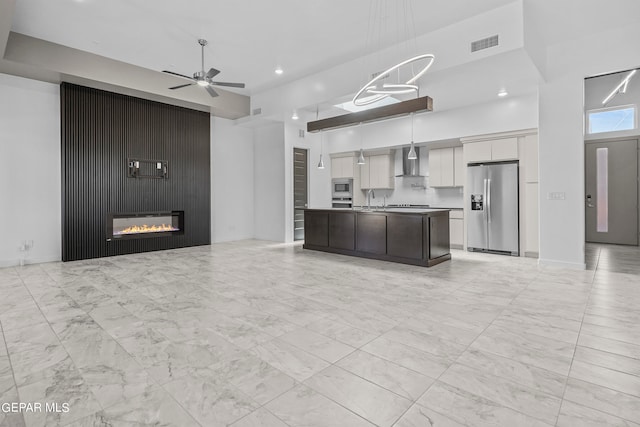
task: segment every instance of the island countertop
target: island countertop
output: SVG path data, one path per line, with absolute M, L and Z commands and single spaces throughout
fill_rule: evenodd
M 384 213 L 417 214 L 427 214 L 435 212 L 439 212 L 450 211 L 450 209 L 436 208 L 397 208 L 395 207 L 391 208 L 387 208 L 378 207 L 370 209 L 348 208 L 337 208 L 315 209 L 309 208 L 304 210 L 321 211 L 330 211 L 328 212 L 337 211 L 346 212 L 367 213 L 365 214 L 374 213 Z
M 451 259 L 449 243 L 449 209 L 421 208 L 394 208 L 360 209 L 328 208 L 326 209 L 306 209 L 304 218 L 305 240 L 303 248 L 415 265 L 432 266 Z

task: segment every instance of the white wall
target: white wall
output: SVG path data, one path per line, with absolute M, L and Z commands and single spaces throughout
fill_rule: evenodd
M 327 140 L 326 135 L 318 133 L 311 134 L 307 133 L 305 137 L 307 146 L 305 148 L 309 148 L 309 191 L 308 195 L 309 199 L 309 207 L 314 208 L 331 208 L 331 188 L 330 184 L 331 174 L 331 159 L 327 147 Z M 323 154 L 325 169 L 321 170 L 317 168 L 321 150 Z
M 284 123 L 276 123 L 276 124 L 258 128 L 254 132 L 254 238 L 263 240 L 284 241 L 285 237 L 285 177 L 286 171 L 285 164 Z
M 211 204 L 211 239 L 212 243 L 254 238 L 254 153 L 253 130 L 235 125 L 233 121 L 221 118 L 211 117 L 211 187 L 212 191 Z
M 584 100 L 584 77 L 633 68 L 640 65 L 640 51 L 637 47 L 637 42 L 640 38 L 640 25 L 629 25 L 550 47 L 547 52 L 547 81 L 540 84 L 539 165 L 540 187 L 540 263 L 584 268 L 584 243 L 585 239 L 584 218 Z M 547 200 L 549 192 L 565 192 L 566 200 Z
M 61 168 L 60 145 L 60 109 L 59 86 L 22 78 L 0 74 L 0 226 L 0 266 L 18 265 L 21 255 L 19 248 L 23 240 L 34 240 L 34 245 L 25 261 L 31 263 L 61 260 Z

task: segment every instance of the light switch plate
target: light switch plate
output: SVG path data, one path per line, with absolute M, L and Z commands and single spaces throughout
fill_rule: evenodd
M 565 200 L 565 192 L 549 192 L 547 196 L 547 199 L 550 200 Z

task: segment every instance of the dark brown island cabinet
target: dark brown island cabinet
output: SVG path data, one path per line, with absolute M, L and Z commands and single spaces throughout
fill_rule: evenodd
M 408 210 L 400 209 L 375 210 L 371 211 L 344 209 L 306 209 L 304 215 L 305 238 L 303 248 L 314 250 L 429 267 L 451 259 L 449 240 L 449 210 L 437 209 Z

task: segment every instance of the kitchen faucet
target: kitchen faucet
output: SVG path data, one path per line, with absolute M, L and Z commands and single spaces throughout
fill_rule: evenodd
M 367 209 L 370 210 L 371 208 L 371 196 L 373 193 L 373 197 L 375 200 L 375 194 L 374 189 L 369 189 L 367 192 Z

